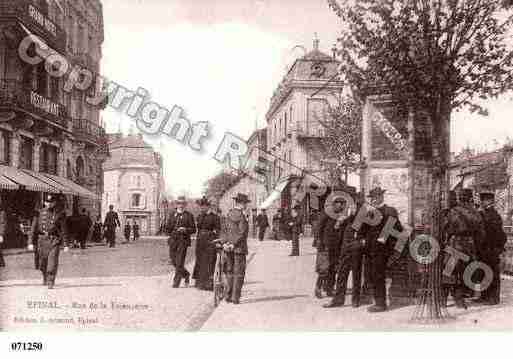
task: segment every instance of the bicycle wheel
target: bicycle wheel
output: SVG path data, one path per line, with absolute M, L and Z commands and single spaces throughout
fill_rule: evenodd
M 224 294 L 224 286 L 222 280 L 221 256 L 218 252 L 217 256 L 215 269 L 214 276 L 214 292 L 214 304 L 216 307 L 220 303 L 223 298 Z

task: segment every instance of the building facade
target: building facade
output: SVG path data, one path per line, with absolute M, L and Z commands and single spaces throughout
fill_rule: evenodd
M 164 197 L 163 161 L 161 156 L 153 150 L 153 148 L 144 141 L 141 135 L 131 135 L 124 137 L 120 134 L 110 135 L 109 151 L 110 155 L 104 164 L 104 192 L 102 198 L 102 218 L 104 218 L 109 206 L 113 205 L 118 213 L 123 227 L 128 221 L 131 225 L 134 220 L 139 224 L 142 235 L 154 235 L 159 231 L 161 222 L 160 208 Z
M 65 85 L 73 68 L 85 69 L 96 75 L 100 71 L 101 49 L 104 37 L 103 30 L 103 11 L 100 1 L 42 0 L 0 0 L 0 165 L 13 176 L 17 177 L 21 188 L 43 193 L 43 189 L 49 192 L 61 184 L 68 184 L 68 188 L 74 187 L 76 191 L 68 191 L 61 187 L 61 192 L 69 192 L 70 211 L 86 208 L 92 216 L 100 213 L 99 195 L 102 191 L 102 170 L 101 163 L 107 156 L 104 144 L 104 132 L 100 122 L 100 113 L 103 105 L 90 105 L 86 99 L 96 95 L 96 86 L 91 86 L 84 91 L 75 89 L 69 93 Z M 37 56 L 40 49 L 48 49 L 50 54 L 57 55 L 68 64 L 68 71 L 60 77 L 50 75 L 57 65 Z M 31 171 L 36 175 L 40 173 L 61 178 L 58 182 L 41 182 L 36 186 L 27 179 L 23 181 L 19 170 Z M 37 61 L 27 62 L 20 54 L 22 45 L 29 38 L 31 42 L 24 54 Z M 96 196 L 79 196 L 80 188 L 85 188 Z

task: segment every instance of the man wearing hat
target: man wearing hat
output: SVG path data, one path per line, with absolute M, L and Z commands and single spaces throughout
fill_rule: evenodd
M 480 193 L 481 209 L 481 213 L 483 220 L 485 231 L 485 239 L 477 249 L 478 255 L 478 259 L 489 266 L 493 272 L 493 276 L 492 281 L 488 287 L 482 292 L 478 301 L 484 304 L 491 305 L 496 305 L 500 303 L 500 255 L 505 251 L 505 245 L 507 241 L 507 237 L 503 229 L 502 219 L 494 207 L 494 193 L 489 191 Z
M 207 198 L 204 197 L 196 202 L 200 207 L 200 213 L 196 220 L 197 229 L 196 246 L 196 259 L 193 274 L 195 281 L 195 287 L 204 290 L 212 290 L 213 286 L 213 276 L 215 268 L 216 253 L 215 244 L 211 243 L 220 236 L 221 224 L 219 216 L 215 212 Z
M 173 280 L 173 288 L 178 288 L 183 278 L 187 287 L 190 281 L 190 274 L 185 268 L 185 260 L 188 248 L 191 244 L 190 236 L 196 232 L 196 226 L 194 216 L 185 209 L 187 203 L 185 197 L 186 196 L 179 196 L 176 203 L 177 207 L 176 212 L 170 215 L 166 228 L 169 237 L 170 255 L 175 268 L 175 274 Z
M 34 239 L 37 238 L 38 266 L 43 276 L 43 285 L 48 286 L 49 289 L 53 289 L 58 269 L 60 250 L 60 245 L 65 244 L 64 251 L 69 251 L 69 241 L 66 223 L 66 206 L 65 199 L 61 196 L 55 196 L 49 201 L 48 209 L 44 208 L 38 213 L 38 217 L 33 219 L 32 228 L 32 232 L 28 239 L 30 239 L 29 250 L 34 250 Z
M 390 238 L 387 240 L 381 237 L 381 233 L 384 227 L 391 217 L 395 220 L 394 229 L 399 232 L 403 230 L 402 226 L 398 218 L 398 213 L 396 209 L 385 204 L 384 197 L 385 190 L 379 187 L 375 187 L 369 193 L 370 205 L 381 214 L 381 220 L 379 224 L 375 225 L 363 224 L 360 229 L 362 235 L 365 240 L 365 244 L 369 267 L 368 272 L 373 290 L 375 305 L 368 309 L 369 312 L 381 312 L 387 310 L 386 295 L 386 271 L 389 259 L 394 247 L 394 241 Z
M 298 203 L 292 207 L 289 217 L 288 215 L 285 221 L 286 234 L 288 238 L 291 242 L 292 246 L 291 254 L 288 256 L 299 256 L 299 238 L 303 233 L 303 224 L 301 216 L 299 215 L 299 211 L 301 207 Z
M 447 245 L 451 248 L 465 254 L 471 258 L 475 258 L 476 254 L 476 248 L 479 248 L 484 239 L 485 235 L 483 220 L 473 203 L 473 190 L 465 188 L 460 191 L 459 196 L 459 203 L 455 206 L 449 209 L 443 228 L 445 234 L 448 241 Z M 457 308 L 467 308 L 466 304 L 464 300 L 464 296 L 468 289 L 465 285 L 463 277 L 466 266 L 464 261 L 458 260 L 452 274 L 454 283 L 452 293 Z
M 256 221 L 258 229 L 258 237 L 259 241 L 263 241 L 264 239 L 266 230 L 269 226 L 269 220 L 266 211 L 266 209 L 261 209 L 261 211 L 256 218 Z
M 225 269 L 227 280 L 227 284 L 226 301 L 236 304 L 240 303 L 241 292 L 244 281 L 246 266 L 246 257 L 248 253 L 247 239 L 248 237 L 249 225 L 245 213 L 247 206 L 250 201 L 247 195 L 239 193 L 233 198 L 235 202 L 235 207 L 228 212 L 226 224 L 226 236 L 223 247 L 226 253 L 226 265 Z
M 116 241 L 116 228 L 121 226 L 118 214 L 114 210 L 114 206 L 109 204 L 109 210 L 106 215 L 104 223 L 104 231 L 107 242 L 110 248 L 115 247 Z

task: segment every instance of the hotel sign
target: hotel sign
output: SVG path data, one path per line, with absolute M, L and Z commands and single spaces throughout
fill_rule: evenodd
M 30 4 L 29 3 L 28 9 L 28 13 L 30 18 L 43 28 L 50 33 L 55 37 L 57 36 L 57 29 L 56 25 L 41 13 L 37 8 Z
M 55 103 L 33 91 L 31 91 L 30 98 L 30 102 L 32 106 L 39 109 L 44 111 L 57 117 L 59 116 L 59 105 Z

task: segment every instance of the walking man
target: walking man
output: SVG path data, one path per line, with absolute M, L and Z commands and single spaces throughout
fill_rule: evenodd
M 86 249 L 86 242 L 89 232 L 90 228 L 92 224 L 90 219 L 88 215 L 86 213 L 86 209 L 82 207 L 82 212 L 78 219 L 78 230 L 77 228 L 78 236 L 78 241 L 81 249 Z
M 226 301 L 236 304 L 240 303 L 241 292 L 245 277 L 246 263 L 246 257 L 248 253 L 248 249 L 247 242 L 249 227 L 245 212 L 250 201 L 247 195 L 239 193 L 233 198 L 235 201 L 235 207 L 229 211 L 227 218 L 226 229 L 226 239 L 223 247 L 226 253 L 226 266 L 225 268 L 227 280 L 227 284 Z
M 128 242 L 130 241 L 130 237 L 132 229 L 128 219 L 127 218 L 124 228 L 124 233 L 125 241 Z
M 480 199 L 482 208 L 481 213 L 483 219 L 485 231 L 485 239 L 477 249 L 479 260 L 489 266 L 493 272 L 493 277 L 491 282 L 487 288 L 482 292 L 478 302 L 488 305 L 496 305 L 500 303 L 500 255 L 505 251 L 505 245 L 507 241 L 507 237 L 503 229 L 502 219 L 494 207 L 494 192 L 481 192 Z
M 114 211 L 114 206 L 109 204 L 109 210 L 105 218 L 104 224 L 104 228 L 105 236 L 109 245 L 109 249 L 115 247 L 116 237 L 116 228 L 121 226 L 121 225 L 117 212 Z
M 292 208 L 291 213 L 286 222 L 287 227 L 287 234 L 291 242 L 292 246 L 291 254 L 288 256 L 299 256 L 299 238 L 303 233 L 303 224 L 302 219 L 299 214 L 299 209 L 301 208 L 298 204 Z
M 258 229 L 258 235 L 259 241 L 263 241 L 265 236 L 266 231 L 269 226 L 269 220 L 265 209 L 262 209 L 260 213 L 257 216 L 256 221 Z
M 383 228 L 391 216 L 395 222 L 394 229 L 400 232 L 403 230 L 398 218 L 398 214 L 395 208 L 388 206 L 384 203 L 384 193 L 387 192 L 379 187 L 370 190 L 369 197 L 374 210 L 380 211 L 381 219 L 380 223 L 376 225 L 371 225 L 364 223 L 361 230 L 365 237 L 370 269 L 371 282 L 374 290 L 374 297 L 375 305 L 368 309 L 369 312 L 382 312 L 387 310 L 386 297 L 386 271 L 389 259 L 393 249 L 394 244 L 393 240 L 381 237 Z
M 169 217 L 167 225 L 167 232 L 169 236 L 170 253 L 171 259 L 175 267 L 175 273 L 173 281 L 173 288 L 178 288 L 183 278 L 187 287 L 190 281 L 190 274 L 184 267 L 188 247 L 191 245 L 191 241 L 190 236 L 196 232 L 196 226 L 194 216 L 189 212 L 185 210 L 187 202 L 186 201 L 185 196 L 179 196 L 177 202 L 177 208 L 175 213 Z

